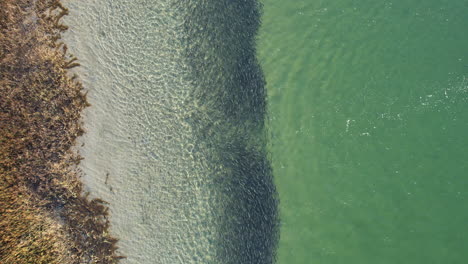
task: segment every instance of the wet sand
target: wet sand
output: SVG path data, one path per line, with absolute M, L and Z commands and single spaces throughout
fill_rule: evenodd
M 119 238 L 121 253 L 127 257 L 122 263 L 273 263 L 277 231 L 276 194 L 266 153 L 263 128 L 265 111 L 264 85 L 261 72 L 255 60 L 254 37 L 259 21 L 258 7 L 255 0 L 240 4 L 229 1 L 194 3 L 169 0 L 157 1 L 103 1 L 91 0 L 86 2 L 66 1 L 71 13 L 66 20 L 70 27 L 65 37 L 71 51 L 80 58 L 81 67 L 77 69 L 83 83 L 88 89 L 88 99 L 92 106 L 85 110 L 84 125 L 86 132 L 82 139 L 85 144 L 79 151 L 85 158 L 80 165 L 85 174 L 83 181 L 91 194 L 101 197 L 110 203 L 111 232 Z

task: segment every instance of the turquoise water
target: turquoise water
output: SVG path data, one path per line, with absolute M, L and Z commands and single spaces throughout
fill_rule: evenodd
M 409 263 L 466 263 L 468 256 L 468 174 L 468 137 L 468 79 L 468 0 L 427 1 L 293 1 L 263 0 L 264 11 L 258 43 L 260 61 L 266 77 L 269 107 L 270 147 L 275 178 L 280 198 L 281 232 L 278 253 L 278 264 L 318 263 Z
M 82 163 L 83 179 L 92 196 L 99 196 L 110 202 L 112 233 L 118 237 L 121 254 L 128 256 L 122 263 L 274 263 L 277 242 L 277 188 L 280 200 L 281 229 L 277 256 L 279 264 L 312 263 L 465 263 L 468 256 L 468 238 L 465 232 L 468 221 L 467 198 L 468 140 L 465 136 L 468 126 L 468 37 L 468 0 L 432 1 L 292 1 L 264 0 L 262 23 L 259 33 L 260 15 L 257 1 L 207 0 L 202 1 L 154 0 L 90 0 L 86 1 L 66 1 L 71 13 L 65 22 L 71 27 L 64 40 L 83 65 L 78 70 L 93 106 L 87 109 L 84 121 L 87 132 L 80 150 L 85 159 Z

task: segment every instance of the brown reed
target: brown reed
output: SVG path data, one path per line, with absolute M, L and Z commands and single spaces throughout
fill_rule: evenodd
M 0 0 L 0 263 L 22 264 L 27 263 L 117 263 L 122 257 L 116 254 L 116 240 L 109 233 L 108 209 L 105 202 L 99 199 L 90 200 L 84 195 L 79 170 L 76 166 L 82 158 L 73 149 L 77 138 L 84 133 L 81 121 L 82 110 L 88 105 L 81 83 L 76 80 L 76 75 L 69 75 L 68 70 L 79 65 L 76 58 L 70 55 L 65 44 L 60 41 L 61 33 L 68 28 L 60 22 L 61 18 L 68 14 L 68 10 L 57 0 Z

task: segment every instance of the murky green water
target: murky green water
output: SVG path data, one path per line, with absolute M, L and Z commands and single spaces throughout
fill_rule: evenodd
M 296 1 L 264 0 L 264 17 L 259 39 L 260 60 L 266 77 L 269 102 L 269 124 L 272 137 L 271 147 L 275 180 L 280 194 L 281 234 L 278 255 L 280 264 L 319 263 L 400 263 L 415 264 L 438 263 L 466 264 L 468 257 L 468 99 L 468 8 L 468 0 L 424 1 L 314 1 L 310 0 Z

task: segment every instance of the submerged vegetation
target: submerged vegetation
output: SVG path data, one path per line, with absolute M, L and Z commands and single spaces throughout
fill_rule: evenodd
M 79 65 L 67 51 L 66 45 L 60 41 L 61 33 L 68 28 L 59 21 L 69 11 L 57 0 L 0 0 L 0 263 L 117 263 L 121 257 L 116 255 L 116 239 L 109 235 L 108 209 L 104 201 L 97 199 L 91 200 L 83 193 L 79 170 L 76 166 L 82 158 L 73 149 L 76 139 L 84 132 L 81 123 L 81 112 L 88 104 L 81 83 L 68 73 L 68 69 Z

